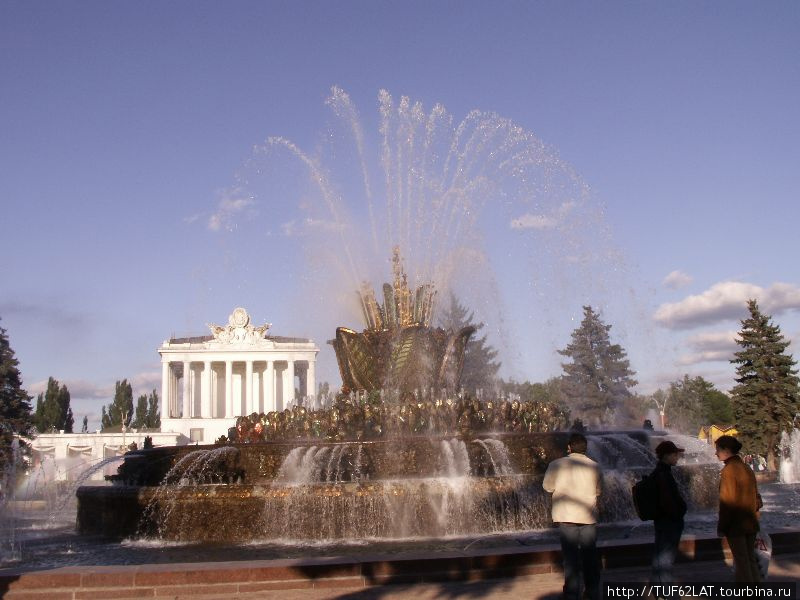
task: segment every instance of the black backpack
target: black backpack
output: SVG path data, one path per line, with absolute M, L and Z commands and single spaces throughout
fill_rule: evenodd
M 639 518 L 644 521 L 654 520 L 658 510 L 658 484 L 654 471 L 648 475 L 643 476 L 642 479 L 634 484 L 631 488 L 634 507 Z

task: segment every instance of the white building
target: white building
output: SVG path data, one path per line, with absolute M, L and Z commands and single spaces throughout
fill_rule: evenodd
M 158 350 L 162 361 L 161 432 L 182 433 L 192 442 L 211 443 L 221 435 L 226 435 L 238 416 L 282 410 L 294 403 L 297 389 L 301 397 L 313 396 L 316 388 L 315 373 L 316 356 L 319 349 L 311 339 L 267 336 L 270 324 L 254 327 L 245 308 L 235 308 L 225 326 L 209 325 L 212 335 L 166 340 Z
M 32 482 L 57 481 L 103 481 L 105 475 L 114 475 L 121 462 L 121 457 L 129 450 L 132 443 L 136 443 L 138 448 L 144 448 L 145 437 L 150 436 L 154 447 L 163 446 L 186 445 L 189 439 L 179 433 L 166 433 L 129 430 L 123 433 L 51 433 L 39 434 L 32 440 L 25 440 L 30 443 L 32 451 Z

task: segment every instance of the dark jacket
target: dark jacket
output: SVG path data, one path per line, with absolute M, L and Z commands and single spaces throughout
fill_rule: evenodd
M 760 530 L 758 517 L 759 501 L 755 476 L 752 470 L 741 459 L 738 455 L 734 455 L 726 460 L 720 476 L 720 496 L 718 534 L 726 536 L 739 536 L 756 533 Z
M 657 483 L 658 495 L 658 505 L 656 513 L 655 520 L 682 520 L 687 511 L 687 506 L 678 488 L 677 483 L 672 473 L 672 466 L 659 460 L 653 473 Z

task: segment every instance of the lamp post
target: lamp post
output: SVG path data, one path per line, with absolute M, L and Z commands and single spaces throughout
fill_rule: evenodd
M 122 411 L 122 418 L 121 429 L 123 436 L 123 443 L 122 445 L 124 450 L 127 450 L 126 439 L 126 429 L 127 411 Z
M 661 429 L 664 430 L 665 428 L 665 409 L 668 398 L 665 394 L 660 400 L 654 393 L 652 398 L 657 407 L 659 411 L 660 418 L 661 424 Z

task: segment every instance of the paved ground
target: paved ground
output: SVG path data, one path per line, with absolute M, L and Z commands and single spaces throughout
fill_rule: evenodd
M 415 600 L 438 600 L 480 598 L 505 599 L 559 600 L 561 596 L 562 576 L 558 574 L 541 575 L 468 583 L 450 583 L 399 585 L 389 585 L 367 588 L 280 590 L 250 594 L 246 596 L 193 596 L 205 600 L 218 600 L 236 598 L 244 598 L 260 600 L 326 600 L 330 599 L 347 600 L 375 599 L 388 600 L 411 598 Z M 699 561 L 676 565 L 676 577 L 679 583 L 732 582 L 731 563 Z M 789 581 L 800 582 L 800 554 L 785 554 L 774 558 L 771 564 L 768 581 Z M 604 573 L 604 581 L 630 582 L 647 580 L 649 573 L 647 568 L 610 569 Z M 182 596 L 172 600 L 183 600 Z

